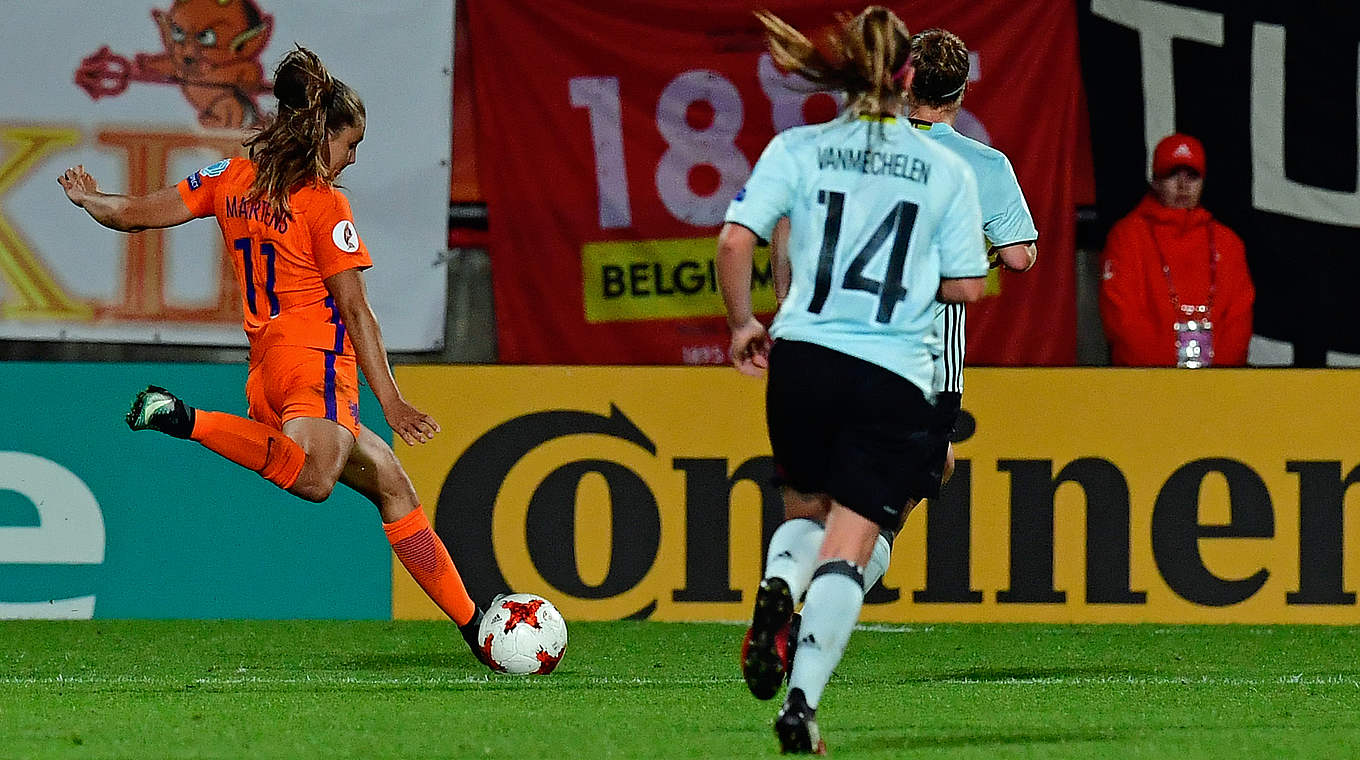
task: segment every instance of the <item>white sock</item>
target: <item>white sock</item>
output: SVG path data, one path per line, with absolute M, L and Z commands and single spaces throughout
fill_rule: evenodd
M 825 562 L 817 568 L 808 590 L 802 612 L 802 619 L 789 687 L 802 689 L 809 706 L 815 710 L 832 673 L 840 660 L 859 616 L 864 596 L 862 571 L 849 561 L 832 559 Z
M 864 592 L 866 593 L 879 581 L 883 578 L 890 564 L 891 558 L 892 544 L 887 531 L 881 531 L 876 539 L 873 551 L 864 570 Z
M 807 518 L 796 518 L 782 523 L 772 536 L 767 553 L 765 578 L 778 577 L 784 580 L 789 586 L 794 604 L 798 603 L 806 590 L 816 566 L 816 562 L 825 531 L 823 523 Z

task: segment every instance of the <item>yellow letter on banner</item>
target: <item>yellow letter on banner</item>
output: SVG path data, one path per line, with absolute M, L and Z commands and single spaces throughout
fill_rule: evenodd
M 0 204 L 0 274 L 18 298 L 18 303 L 4 305 L 4 316 L 26 319 L 88 319 L 93 312 L 89 306 L 79 302 L 64 291 L 41 262 L 39 257 L 6 218 Z M 16 186 L 35 165 L 57 150 L 76 143 L 79 139 L 79 130 L 65 127 L 24 126 L 0 128 L 0 141 L 7 149 L 0 165 L 0 198 Z

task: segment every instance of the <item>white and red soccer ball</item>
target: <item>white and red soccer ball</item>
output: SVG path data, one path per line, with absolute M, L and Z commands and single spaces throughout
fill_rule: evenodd
M 560 613 L 552 603 L 540 596 L 524 593 L 516 593 L 497 597 L 483 617 L 479 631 L 482 652 L 489 665 L 498 672 L 521 675 L 526 674 L 545 675 L 551 673 L 563 657 L 567 643 L 567 627 Z

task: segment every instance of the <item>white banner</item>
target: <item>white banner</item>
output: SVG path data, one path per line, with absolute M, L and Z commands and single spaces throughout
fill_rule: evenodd
M 333 74 L 355 88 L 366 103 L 368 127 L 355 164 L 341 178 L 375 263 L 365 277 L 389 350 L 432 350 L 442 346 L 447 280 L 437 254 L 447 246 L 453 0 L 341 4 L 320 0 L 53 0 L 41 4 L 1 0 L 0 49 L 5 51 L 5 74 L 0 80 L 0 338 L 244 345 L 238 297 L 217 225 L 202 219 L 172 230 L 126 235 L 103 229 L 67 201 L 54 179 L 68 166 L 84 164 L 107 192 L 144 192 L 171 184 L 224 156 L 236 155 L 254 115 L 275 110 L 268 88 L 273 68 L 295 41 L 317 52 Z

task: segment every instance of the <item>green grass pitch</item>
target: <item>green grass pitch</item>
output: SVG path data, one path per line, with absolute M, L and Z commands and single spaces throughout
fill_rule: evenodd
M 778 704 L 753 700 L 739 677 L 736 654 L 742 629 L 731 624 L 573 623 L 568 653 L 556 674 L 538 678 L 489 675 L 472 660 L 451 624 L 404 622 L 0 621 L 0 758 L 571 758 L 770 757 L 778 754 L 770 723 Z M 856 632 L 818 713 L 831 755 L 852 758 L 1331 758 L 1360 756 L 1360 629 L 1338 627 L 940 625 L 869 626 Z

